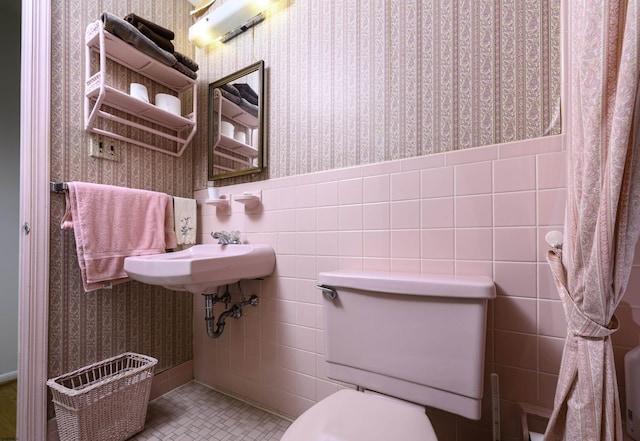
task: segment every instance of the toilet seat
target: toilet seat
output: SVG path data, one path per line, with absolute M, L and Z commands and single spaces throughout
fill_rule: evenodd
M 416 441 L 438 441 L 433 428 L 422 408 L 395 399 L 391 399 L 374 394 L 367 394 L 348 389 L 344 389 L 322 400 L 302 414 L 285 433 L 281 441 L 319 441 L 323 440 L 340 441 L 387 441 L 391 440 Z

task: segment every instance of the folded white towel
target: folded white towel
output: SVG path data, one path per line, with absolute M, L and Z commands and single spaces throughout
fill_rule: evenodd
M 195 199 L 191 199 L 178 197 L 174 197 L 174 222 L 177 244 L 196 244 L 197 219 L 197 205 Z

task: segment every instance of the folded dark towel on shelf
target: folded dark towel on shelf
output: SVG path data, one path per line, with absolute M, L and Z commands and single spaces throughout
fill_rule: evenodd
M 239 105 L 241 108 L 254 116 L 258 117 L 259 110 L 258 106 L 250 103 L 246 100 L 242 99 Z
M 240 91 L 234 85 L 228 84 L 224 84 L 218 88 L 220 91 L 223 97 L 236 104 L 244 110 L 256 117 L 258 116 L 259 110 L 258 106 L 253 104 L 249 102 L 245 99 L 241 97 Z
M 156 33 L 149 27 L 142 23 L 137 23 L 136 28 L 144 35 L 150 39 L 155 43 L 161 48 L 173 54 L 175 50 L 172 42 Z
M 180 72 L 185 75 L 193 79 L 197 79 L 197 73 L 196 73 L 187 66 L 182 63 L 179 60 L 173 67 Z
M 246 83 L 233 83 L 233 85 L 239 92 L 241 97 L 247 100 L 250 104 L 258 105 L 258 96 L 254 90 Z
M 221 93 L 223 97 L 236 104 L 240 104 L 242 100 L 238 90 L 234 87 L 228 84 L 224 84 L 219 88 Z
M 175 38 L 174 32 L 157 24 L 152 22 L 137 15 L 133 13 L 131 13 L 124 17 L 126 21 L 137 27 L 138 23 L 142 23 L 143 24 L 152 30 L 152 31 L 166 39 L 171 40 Z
M 106 30 L 115 36 L 132 45 L 140 51 L 164 64 L 172 67 L 177 64 L 177 59 L 170 53 L 161 48 L 148 38 L 142 34 L 139 30 L 128 22 L 108 12 L 103 12 L 100 17 Z
M 239 103 L 242 98 L 240 95 L 240 91 L 230 84 L 224 84 L 219 88 L 223 91 L 223 95 L 229 100 L 232 101 L 237 104 Z M 229 95 L 231 96 L 226 96 Z
M 187 56 L 181 53 L 176 51 L 174 54 L 178 61 L 182 63 L 193 71 L 195 72 L 199 70 L 199 65 L 193 60 Z

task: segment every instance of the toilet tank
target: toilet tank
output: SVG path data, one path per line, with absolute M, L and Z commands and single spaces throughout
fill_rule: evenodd
M 437 408 L 473 419 L 480 419 L 483 388 L 487 306 L 488 300 L 495 297 L 495 287 L 491 278 L 483 276 L 461 276 L 376 272 L 335 271 L 319 273 L 319 285 L 335 290 L 337 297 L 329 299 L 331 291 L 326 289 L 323 301 L 325 353 L 328 377 L 420 404 Z

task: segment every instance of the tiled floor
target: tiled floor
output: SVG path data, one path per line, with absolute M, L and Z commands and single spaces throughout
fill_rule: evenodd
M 290 424 L 288 421 L 217 392 L 195 382 L 191 382 L 160 397 L 149 403 L 145 430 L 131 439 L 138 441 L 199 441 L 203 440 L 222 441 L 278 441 Z

